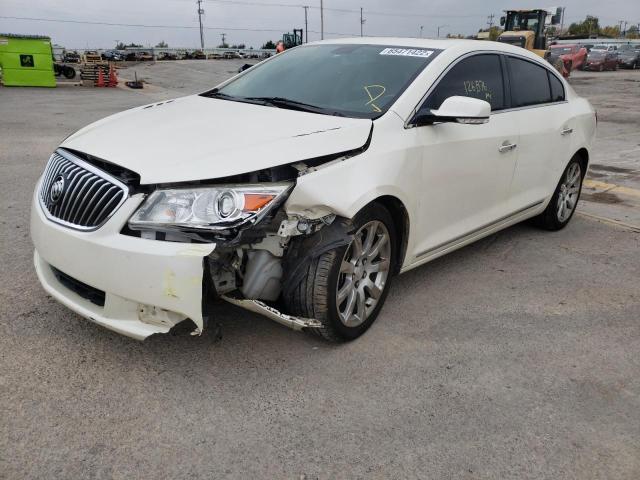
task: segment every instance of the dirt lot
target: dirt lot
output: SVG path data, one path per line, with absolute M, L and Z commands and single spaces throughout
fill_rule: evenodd
M 562 232 L 546 233 L 521 224 L 397 278 L 383 312 L 373 328 L 359 341 L 337 347 L 288 330 L 266 319 L 223 305 L 217 311 L 222 340 L 210 328 L 202 337 L 158 336 L 141 343 L 108 332 L 74 315 L 43 293 L 33 271 L 28 219 L 32 190 L 50 153 L 63 138 L 89 122 L 125 108 L 202 90 L 234 72 L 243 61 L 185 61 L 135 67 L 152 84 L 141 92 L 118 89 L 89 89 L 67 86 L 51 90 L 0 88 L 0 238 L 2 242 L 0 287 L 0 478 L 486 478 L 567 478 L 638 479 L 640 473 L 640 196 L 640 71 L 576 74 L 571 81 L 579 93 L 590 98 L 599 111 L 598 141 L 580 214 Z M 121 72 L 121 77 L 134 77 L 132 67 Z

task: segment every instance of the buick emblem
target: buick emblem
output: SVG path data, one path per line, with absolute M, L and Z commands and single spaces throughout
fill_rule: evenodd
M 62 197 L 65 189 L 66 183 L 64 175 L 58 175 L 54 180 L 51 185 L 49 189 L 49 197 L 51 204 L 56 204 Z

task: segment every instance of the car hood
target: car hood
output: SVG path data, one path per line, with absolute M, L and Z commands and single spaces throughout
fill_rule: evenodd
M 110 116 L 87 126 L 66 139 L 60 146 L 85 153 L 132 170 L 140 175 L 142 184 L 181 182 L 219 178 L 356 149 L 366 144 L 372 128 L 372 120 L 331 116 L 203 97 L 195 95 L 136 108 Z

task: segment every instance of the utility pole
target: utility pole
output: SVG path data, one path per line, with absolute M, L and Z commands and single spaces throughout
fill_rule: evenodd
M 424 26 L 421 25 L 420 28 L 420 38 L 423 38 L 423 32 Z
M 561 21 L 560 30 L 560 34 L 563 34 L 564 22 L 565 17 L 565 13 L 566 7 L 560 7 L 562 8 L 561 15 Z
M 437 26 L 437 38 L 441 37 L 440 36 L 440 29 L 446 27 L 448 27 L 448 25 L 439 25 L 441 26 Z
M 305 34 L 306 38 L 305 43 L 308 43 L 308 12 L 309 6 L 303 6 L 304 10 L 305 20 Z
M 362 38 L 363 34 L 363 26 L 365 22 L 365 19 L 363 19 L 363 9 L 361 6 L 360 11 L 360 35 Z
M 324 38 L 324 25 L 323 6 L 323 0 L 320 0 L 320 11 L 321 31 L 321 40 L 325 39 Z
M 223 47 L 225 45 L 226 35 L 226 33 L 221 33 L 222 43 Z
M 487 17 L 488 19 L 487 23 L 489 28 L 489 32 L 491 30 L 493 26 L 494 20 L 495 15 L 493 13 Z
M 201 6 L 202 0 L 197 0 L 198 12 L 199 24 L 200 36 L 201 50 L 204 51 L 204 38 L 203 29 L 202 16 L 204 13 L 204 9 L 201 8 Z

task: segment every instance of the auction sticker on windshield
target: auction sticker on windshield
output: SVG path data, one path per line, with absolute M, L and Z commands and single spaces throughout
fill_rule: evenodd
M 380 52 L 380 55 L 388 55 L 403 56 L 420 57 L 427 58 L 431 56 L 434 52 L 433 50 L 419 49 L 392 48 L 391 48 L 386 48 Z

